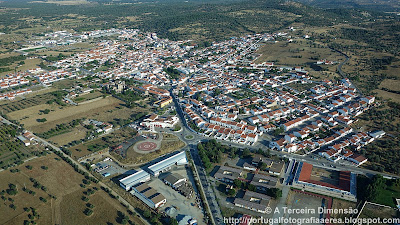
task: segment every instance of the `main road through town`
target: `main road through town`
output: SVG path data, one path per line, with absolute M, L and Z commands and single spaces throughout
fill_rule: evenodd
M 181 120 L 183 125 L 181 133 L 182 139 L 190 148 L 190 152 L 194 159 L 200 175 L 201 184 L 206 191 L 207 200 L 211 202 L 210 207 L 213 217 L 217 224 L 222 222 L 222 216 L 221 211 L 215 199 L 216 199 L 215 195 L 210 187 L 209 178 L 208 180 L 202 163 L 198 155 L 197 146 L 198 143 L 211 139 L 211 138 L 199 134 L 189 127 L 186 120 L 177 98 L 171 92 L 175 104 L 176 110 Z M 323 158 L 317 158 L 310 155 L 303 155 L 291 154 L 279 151 L 272 150 L 271 154 L 297 161 L 307 162 L 324 168 L 345 171 L 350 171 L 359 174 L 365 175 L 370 177 L 376 174 L 391 178 L 400 178 L 400 176 L 391 175 L 362 168 L 348 165 L 343 165 L 329 161 Z M 239 148 L 247 148 L 254 152 L 260 148 L 264 149 L 268 148 L 264 145 L 259 143 L 254 146 L 248 146 L 226 141 L 220 141 L 221 143 Z M 191 136 L 189 140 L 186 137 Z

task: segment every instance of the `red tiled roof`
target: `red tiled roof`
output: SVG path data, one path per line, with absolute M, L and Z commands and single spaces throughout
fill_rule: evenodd
M 350 185 L 351 175 L 350 171 L 340 171 L 339 180 L 339 185 L 334 185 L 327 183 L 319 181 L 312 180 L 310 179 L 313 166 L 314 165 L 304 162 L 301 171 L 299 178 L 299 181 L 310 183 L 323 186 L 342 190 L 346 191 L 350 191 Z

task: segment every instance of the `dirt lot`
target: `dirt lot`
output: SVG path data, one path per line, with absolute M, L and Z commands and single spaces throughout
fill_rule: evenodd
M 10 113 L 8 115 L 10 119 L 19 120 L 26 128 L 38 133 L 44 132 L 54 127 L 58 124 L 67 123 L 75 119 L 84 118 L 96 118 L 95 116 L 119 106 L 122 102 L 112 97 L 109 97 L 102 99 L 82 105 L 61 107 L 57 105 L 50 105 L 44 104 L 35 106 L 21 110 Z M 47 108 L 52 111 L 48 114 L 40 114 L 40 110 L 46 109 Z M 37 120 L 42 118 L 46 118 L 47 122 L 41 123 L 37 122 Z
M 35 208 L 40 216 L 40 219 L 33 219 L 39 224 L 80 224 L 75 221 L 89 221 L 88 224 L 98 224 L 108 222 L 114 222 L 117 215 L 117 210 L 121 211 L 127 214 L 125 209 L 120 205 L 118 201 L 112 199 L 96 185 L 92 184 L 87 184 L 85 188 L 80 186 L 84 177 L 73 170 L 71 166 L 61 160 L 56 160 L 58 157 L 53 154 L 47 156 L 35 159 L 24 164 L 18 167 L 21 172 L 12 173 L 9 171 L 4 171 L 0 173 L 0 190 L 7 190 L 10 183 L 14 184 L 18 187 L 18 192 L 15 196 L 4 193 L 5 200 L 0 200 L 4 204 L 0 204 L 0 224 L 23 224 L 23 220 L 29 220 L 28 215 L 33 213 L 24 211 L 24 207 L 31 207 Z M 85 216 L 83 212 L 86 202 L 82 201 L 83 191 L 95 187 L 100 189 L 89 197 L 89 202 L 95 206 L 93 210 L 95 212 L 89 217 Z M 47 188 L 46 191 L 33 187 L 33 182 L 28 178 L 34 178 L 39 183 Z M 23 186 L 37 193 L 34 196 L 23 191 Z M 10 203 L 16 206 L 15 210 L 9 207 Z M 40 201 L 40 197 L 46 198 L 47 202 Z M 56 199 L 52 199 L 50 195 L 56 196 Z M 28 170 L 27 165 L 33 166 Z M 43 166 L 47 167 L 47 169 L 40 168 Z
M 355 209 L 356 207 L 356 203 L 334 198 L 332 204 L 332 209 L 351 209 L 349 208 Z M 336 218 L 341 218 L 343 219 L 350 216 L 349 214 L 337 214 L 333 213 L 332 215 L 331 213 L 331 217 Z
M 370 204 L 369 202 L 368 204 L 366 204 L 363 210 L 360 215 L 360 218 L 382 218 L 380 219 L 387 218 L 392 218 L 396 217 L 397 214 L 398 216 L 398 212 L 394 209 L 387 207 L 382 207 Z M 369 223 L 372 225 L 372 224 L 375 225 L 375 223 Z
M 299 214 L 290 214 L 290 217 L 298 219 L 303 218 L 307 218 L 311 217 L 320 218 L 321 215 L 318 212 L 318 207 L 321 207 L 323 203 L 322 204 L 323 200 L 320 198 L 306 194 L 290 191 L 289 194 L 290 192 L 288 199 L 288 203 L 287 207 L 291 209 L 313 209 L 315 210 L 315 214 L 311 213 Z

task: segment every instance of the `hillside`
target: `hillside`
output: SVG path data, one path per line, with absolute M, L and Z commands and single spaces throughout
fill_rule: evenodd
M 298 0 L 299 2 L 307 4 L 318 7 L 327 8 L 346 8 L 365 9 L 382 11 L 389 12 L 400 12 L 400 3 L 399 1 L 377 0 Z
M 362 15 L 355 11 L 344 11 L 338 12 L 320 9 L 293 2 L 286 2 L 278 0 L 264 1 L 234 1 L 222 2 L 218 1 L 196 2 L 169 1 L 154 3 L 113 3 L 93 2 L 77 7 L 73 5 L 61 5 L 35 2 L 27 4 L 22 1 L 4 1 L 0 5 L 3 9 L 0 13 L 0 32 L 9 33 L 17 30 L 21 33 L 34 33 L 46 30 L 50 30 L 73 29 L 78 31 L 119 27 L 138 28 L 156 32 L 162 37 L 166 37 L 170 39 L 186 39 L 211 40 L 228 38 L 232 36 L 239 36 L 247 33 L 262 32 L 272 32 L 288 26 L 294 22 L 298 22 L 313 26 L 328 26 L 347 21 L 357 23 L 362 19 Z

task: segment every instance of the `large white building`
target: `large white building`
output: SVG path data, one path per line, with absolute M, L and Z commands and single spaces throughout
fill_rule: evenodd
M 171 169 L 173 165 L 183 165 L 188 164 L 188 162 L 185 151 L 181 151 L 183 152 L 178 152 L 173 155 L 166 158 L 161 161 L 154 164 L 148 167 L 150 174 L 156 177 L 160 174 L 160 173 L 165 172 Z
M 120 180 L 119 179 L 120 185 L 120 186 L 124 188 L 127 192 L 128 191 L 135 185 L 150 180 L 150 174 L 145 171 L 141 170 L 140 170 L 136 172 Z
M 162 118 L 157 115 L 154 114 L 148 117 L 149 118 L 144 119 L 141 125 L 146 127 L 150 127 L 154 126 L 155 127 L 168 128 L 172 128 L 176 125 L 179 120 L 179 118 L 175 116 L 171 116 L 166 118 Z

